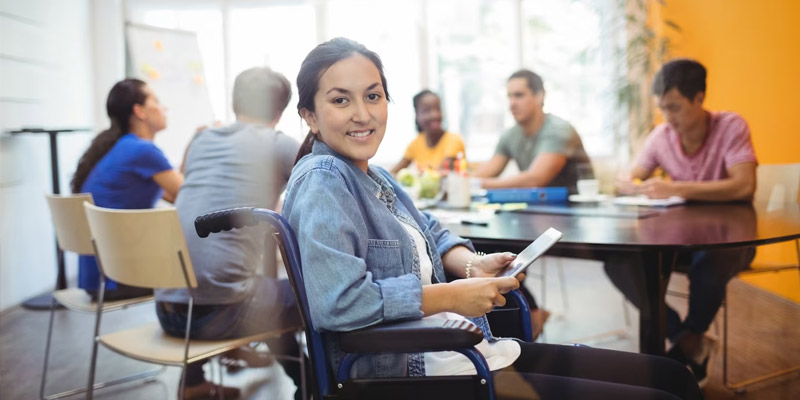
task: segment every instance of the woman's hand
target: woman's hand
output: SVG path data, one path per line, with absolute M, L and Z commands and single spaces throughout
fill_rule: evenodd
M 433 285 L 447 285 L 450 293 L 451 304 L 448 310 L 467 317 L 480 317 L 491 311 L 493 307 L 505 305 L 506 301 L 503 295 L 504 294 L 519 287 L 520 283 L 515 277 L 504 277 L 500 278 L 484 278 L 460 279 L 449 283 Z
M 479 257 L 474 261 L 471 272 L 471 275 L 475 277 L 494 277 L 508 266 L 516 257 L 513 253 L 507 252 L 495 253 L 489 254 Z

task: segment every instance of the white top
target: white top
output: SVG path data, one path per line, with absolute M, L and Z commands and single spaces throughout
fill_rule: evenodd
M 452 351 L 444 351 L 440 352 L 430 352 L 424 353 L 426 376 L 461 375 L 475 375 L 477 372 L 471 361 L 460 353 Z M 518 342 L 510 339 L 501 339 L 491 344 L 484 338 L 476 347 L 485 358 L 491 370 L 499 370 L 512 364 L 519 357 L 521 350 Z M 422 235 L 417 229 L 405 222 L 398 219 L 414 242 L 416 246 L 420 262 L 420 273 L 422 284 L 427 285 L 432 283 L 431 278 L 433 270 L 431 258 L 428 254 L 427 245 Z M 463 320 L 467 318 L 458 314 L 447 312 L 443 312 L 426 317 L 424 319 L 440 319 Z

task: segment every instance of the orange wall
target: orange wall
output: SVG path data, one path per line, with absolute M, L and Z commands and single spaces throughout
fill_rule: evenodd
M 706 104 L 708 109 L 734 111 L 742 115 L 749 123 L 756 153 L 760 163 L 800 163 L 800 20 L 800 0 L 667 0 L 660 12 L 661 17 L 674 21 L 682 28 L 682 32 L 672 36 L 672 55 L 676 57 L 691 57 L 703 63 L 708 69 L 708 88 Z M 659 2 L 652 0 L 651 5 L 659 8 Z
M 655 30 L 661 34 L 668 34 L 672 41 L 671 56 L 695 58 L 707 67 L 708 73 L 706 105 L 707 109 L 734 111 L 742 115 L 749 124 L 757 157 L 761 164 L 800 162 L 800 21 L 800 0 L 667 0 L 662 7 L 659 1 L 651 0 L 651 16 L 670 20 L 681 26 L 681 32 L 676 34 L 664 26 L 656 26 Z M 784 275 L 765 274 L 743 277 L 744 281 L 800 303 L 800 293 L 795 271 L 790 280 Z M 759 247 L 754 265 L 784 265 L 798 262 L 793 242 Z

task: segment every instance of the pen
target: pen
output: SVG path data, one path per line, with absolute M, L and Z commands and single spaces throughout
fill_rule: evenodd
M 480 221 L 461 220 L 461 224 L 467 225 L 482 226 L 484 227 L 488 226 L 488 222 Z

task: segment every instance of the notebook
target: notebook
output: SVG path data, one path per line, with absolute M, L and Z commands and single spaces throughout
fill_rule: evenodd
M 634 206 L 659 207 L 667 207 L 675 205 L 683 204 L 687 201 L 683 198 L 675 195 L 665 199 L 652 199 L 644 195 L 640 195 L 638 196 L 624 196 L 615 198 L 614 203 L 619 205 Z

